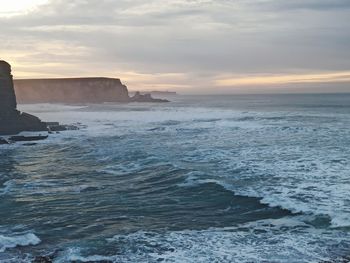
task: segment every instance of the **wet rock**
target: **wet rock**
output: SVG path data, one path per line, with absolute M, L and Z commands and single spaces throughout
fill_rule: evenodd
M 23 146 L 32 146 L 37 145 L 37 143 L 24 143 Z
M 53 258 L 49 256 L 39 256 L 35 258 L 32 263 L 53 263 Z
M 32 263 L 53 263 L 54 261 L 54 257 L 56 256 L 37 256 Z M 91 261 L 87 261 L 83 260 L 85 261 L 72 261 L 69 263 L 83 263 L 81 262 L 90 263 L 113 263 L 113 261 L 107 260 Z
M 72 124 L 68 125 L 60 124 L 57 122 L 47 122 L 47 127 L 49 131 L 49 133 L 53 133 L 54 132 L 58 133 L 62 131 L 74 130 L 78 130 L 82 128 L 86 128 L 86 126 L 79 124 Z
M 35 136 L 12 136 L 8 139 L 12 142 L 17 142 L 22 141 L 20 142 L 35 141 L 44 140 L 48 138 L 48 136 L 46 135 L 39 135 Z
M 2 138 L 0 138 L 0 145 L 9 144 L 8 141 Z

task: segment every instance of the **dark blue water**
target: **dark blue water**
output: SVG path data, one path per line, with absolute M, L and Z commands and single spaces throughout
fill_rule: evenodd
M 348 256 L 350 251 L 350 147 L 350 94 L 305 95 L 178 96 L 169 104 L 112 104 L 77 106 L 57 105 L 21 105 L 22 109 L 34 113 L 45 120 L 56 120 L 66 123 L 80 122 L 88 127 L 84 129 L 53 135 L 46 141 L 30 146 L 18 144 L 0 147 L 0 262 L 32 262 L 36 256 L 48 255 L 54 262 L 311 262 L 340 259 Z

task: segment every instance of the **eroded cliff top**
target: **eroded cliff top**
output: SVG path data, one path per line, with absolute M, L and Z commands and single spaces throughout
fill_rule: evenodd
M 0 77 L 9 77 L 7 76 L 11 75 L 11 65 L 5 61 L 4 60 L 0 60 Z
M 119 78 L 101 77 L 73 77 L 71 78 L 42 78 L 24 79 L 16 79 L 13 81 L 18 82 L 56 82 L 75 81 L 95 81 L 93 80 L 100 81 L 116 81 L 120 83 L 121 83 L 121 80 Z

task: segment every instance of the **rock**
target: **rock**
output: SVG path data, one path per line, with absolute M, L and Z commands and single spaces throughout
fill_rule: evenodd
M 52 255 L 48 256 L 38 256 L 31 262 L 34 263 L 53 263 L 55 260 L 54 256 Z M 85 262 L 86 263 L 113 263 L 113 261 L 111 260 L 107 260 L 89 261 L 85 261 L 87 260 L 82 261 L 78 260 L 79 261 L 72 261 L 71 263 Z
M 33 146 L 38 144 L 36 143 L 25 143 L 21 145 L 25 146 Z
M 50 134 L 51 133 L 55 132 L 57 133 L 61 131 L 75 130 L 79 130 L 81 128 L 85 128 L 87 127 L 79 123 L 75 124 L 66 125 L 62 125 L 57 122 L 48 122 L 46 123 L 48 128 Z
M 39 135 L 37 136 L 12 136 L 8 139 L 12 142 L 18 142 L 35 141 L 44 140 L 48 138 L 48 135 Z
M 9 144 L 8 141 L 2 138 L 0 138 L 0 145 Z
M 0 135 L 7 135 L 16 134 L 23 131 L 47 131 L 46 123 L 44 123 L 38 118 L 32 115 L 18 111 L 17 109 L 16 96 L 14 90 L 13 82 L 13 78 L 11 74 L 11 66 L 7 62 L 0 60 Z
M 0 108 L 0 112 L 4 114 L 1 115 L 7 114 L 11 114 L 13 110 L 15 110 L 17 106 L 16 101 L 16 99 L 13 87 L 13 79 L 11 73 L 11 66 L 7 62 L 3 61 L 0 60 Z
M 137 91 L 134 96 L 130 97 L 130 101 L 133 102 L 151 102 L 162 103 L 169 102 L 168 100 L 164 99 L 156 99 L 151 96 L 151 94 L 141 94 L 141 93 Z
M 53 258 L 49 256 L 37 256 L 33 261 L 32 263 L 51 263 L 53 262 Z

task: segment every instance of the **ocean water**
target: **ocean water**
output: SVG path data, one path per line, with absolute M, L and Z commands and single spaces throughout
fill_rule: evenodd
M 69 124 L 78 122 L 87 126 L 78 131 L 70 131 L 50 135 L 49 139 L 30 146 L 19 143 L 0 147 L 0 262 L 32 262 L 36 256 L 49 255 L 55 263 L 68 262 L 342 262 L 350 253 L 350 94 L 311 95 L 178 96 L 173 98 L 173 102 L 166 104 L 52 105 L 48 104 L 20 105 L 20 109 L 33 113 L 47 121 L 58 121 Z

